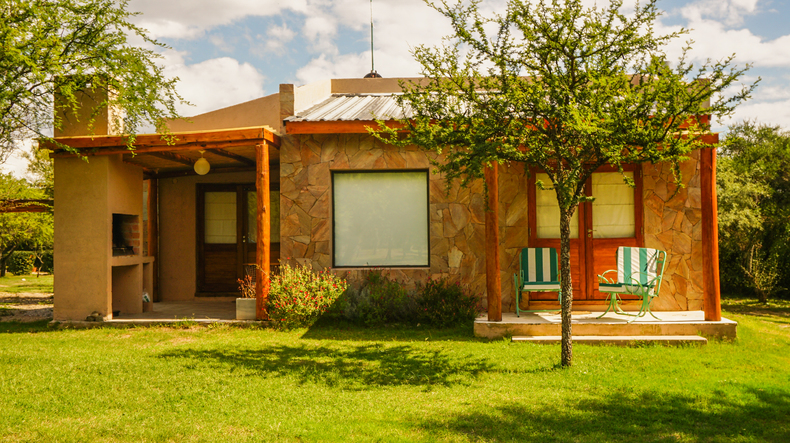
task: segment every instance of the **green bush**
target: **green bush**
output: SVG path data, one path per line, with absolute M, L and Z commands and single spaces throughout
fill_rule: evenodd
M 339 304 L 343 315 L 351 321 L 369 326 L 381 325 L 387 323 L 415 321 L 416 309 L 416 302 L 415 295 L 406 290 L 401 284 L 384 275 L 377 269 L 368 273 L 364 282 L 359 289 L 350 288 L 346 291 Z
M 315 273 L 308 267 L 299 265 L 292 267 L 284 263 L 280 265 L 279 274 L 272 277 L 268 303 L 268 314 L 277 327 L 285 328 L 309 326 L 321 315 L 326 312 L 347 288 L 347 282 L 339 277 L 326 271 Z
M 424 323 L 440 327 L 445 327 L 457 325 L 473 321 L 480 311 L 478 299 L 474 294 L 466 293 L 459 283 L 453 283 L 445 278 L 438 280 L 430 280 L 423 286 L 419 287 L 419 316 Z
M 11 254 L 6 263 L 7 269 L 10 272 L 15 275 L 23 275 L 31 273 L 35 264 L 35 256 L 32 252 L 26 251 L 16 251 Z

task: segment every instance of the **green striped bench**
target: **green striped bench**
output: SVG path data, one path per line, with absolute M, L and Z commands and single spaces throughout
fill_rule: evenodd
M 519 272 L 513 275 L 516 295 L 516 313 L 519 317 L 521 312 L 540 312 L 540 310 L 520 310 L 520 304 L 521 298 L 524 292 L 558 292 L 558 302 L 561 298 L 560 291 L 560 280 L 557 251 L 553 248 L 523 248 L 519 256 Z M 555 309 L 547 311 L 557 311 Z
M 610 311 L 624 315 L 635 316 L 630 322 L 649 313 L 655 318 L 660 320 L 650 309 L 650 303 L 659 293 L 665 267 L 667 254 L 663 251 L 649 248 L 627 247 L 619 247 L 616 254 L 617 269 L 607 271 L 598 276 L 599 284 L 599 291 L 608 294 L 607 300 L 608 304 L 607 309 L 598 318 L 602 317 Z M 635 314 L 625 312 L 620 308 L 621 295 L 635 295 L 641 297 L 641 304 L 639 312 Z M 616 273 L 616 279 L 606 276 Z

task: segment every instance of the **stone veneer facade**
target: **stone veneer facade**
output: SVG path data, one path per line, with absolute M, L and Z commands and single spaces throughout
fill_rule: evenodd
M 652 307 L 657 310 L 703 310 L 703 262 L 702 223 L 699 150 L 690 154 L 690 159 L 680 165 L 681 179 L 684 186 L 679 189 L 673 184 L 674 178 L 669 164 L 656 165 L 648 164 L 643 165 L 643 183 L 645 246 L 667 251 L 669 259 L 665 269 L 665 279 L 658 297 Z
M 280 156 L 281 256 L 287 261 L 310 265 L 317 270 L 330 268 L 332 263 L 331 170 L 365 170 L 430 169 L 430 267 L 383 269 L 385 274 L 412 287 L 418 282 L 444 277 L 455 279 L 485 300 L 485 243 L 484 224 L 485 200 L 482 180 L 477 180 L 465 189 L 455 183 L 447 192 L 443 176 L 435 172 L 429 161 L 437 156 L 414 146 L 399 148 L 383 144 L 364 134 L 335 134 L 331 135 L 298 135 L 283 137 Z M 645 237 L 646 246 L 667 250 L 670 257 L 666 275 L 671 276 L 662 287 L 661 295 L 654 305 L 655 309 L 674 310 L 701 309 L 702 298 L 701 281 L 700 199 L 699 170 L 696 157 L 683 165 L 683 181 L 688 185 L 673 196 L 670 167 L 644 166 Z M 512 275 L 518 265 L 517 253 L 528 244 L 527 176 L 521 164 L 499 166 L 500 253 L 503 312 L 515 309 Z M 339 269 L 334 271 L 354 284 L 362 279 L 367 269 Z

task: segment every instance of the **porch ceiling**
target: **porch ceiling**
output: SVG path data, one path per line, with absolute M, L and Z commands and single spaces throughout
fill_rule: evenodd
M 111 155 L 122 154 L 123 162 L 143 168 L 146 178 L 161 178 L 194 175 L 194 165 L 201 155 L 198 151 L 205 150 L 204 156 L 211 165 L 211 173 L 254 171 L 256 167 L 256 144 L 264 144 L 268 145 L 270 169 L 277 169 L 279 164 L 279 152 L 280 138 L 265 127 L 251 127 L 209 131 L 179 132 L 170 134 L 173 138 L 169 141 L 160 134 L 143 134 L 136 137 L 133 151 L 128 149 L 125 136 L 88 136 L 55 138 L 55 143 L 43 141 L 39 144 L 43 148 L 52 149 L 51 158 L 65 157 Z M 79 154 L 63 149 L 58 143 L 76 149 Z

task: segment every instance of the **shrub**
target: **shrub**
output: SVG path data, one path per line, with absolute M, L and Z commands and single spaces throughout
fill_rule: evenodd
M 293 266 L 283 263 L 280 266 L 279 274 L 272 277 L 268 305 L 268 314 L 278 327 L 286 328 L 308 326 L 312 324 L 322 314 L 326 312 L 329 308 L 347 288 L 347 283 L 342 279 L 324 270 L 316 274 L 311 268 L 301 265 Z
M 26 251 L 16 251 L 10 255 L 6 263 L 8 271 L 15 275 L 25 275 L 31 273 L 35 263 L 35 256 L 32 252 Z
M 399 283 L 384 275 L 378 269 L 367 273 L 365 281 L 359 289 L 349 288 L 344 295 L 339 304 L 343 314 L 349 320 L 371 326 L 382 324 L 415 320 L 416 308 L 415 294 L 410 293 Z
M 256 292 L 255 283 L 251 275 L 246 275 L 246 276 L 236 280 L 239 286 L 239 290 L 241 298 L 256 298 Z
M 467 323 L 473 321 L 480 311 L 478 307 L 478 298 L 473 294 L 467 294 L 459 283 L 452 283 L 445 278 L 438 280 L 430 280 L 423 286 L 419 287 L 419 316 L 422 322 L 435 326 L 444 327 Z

